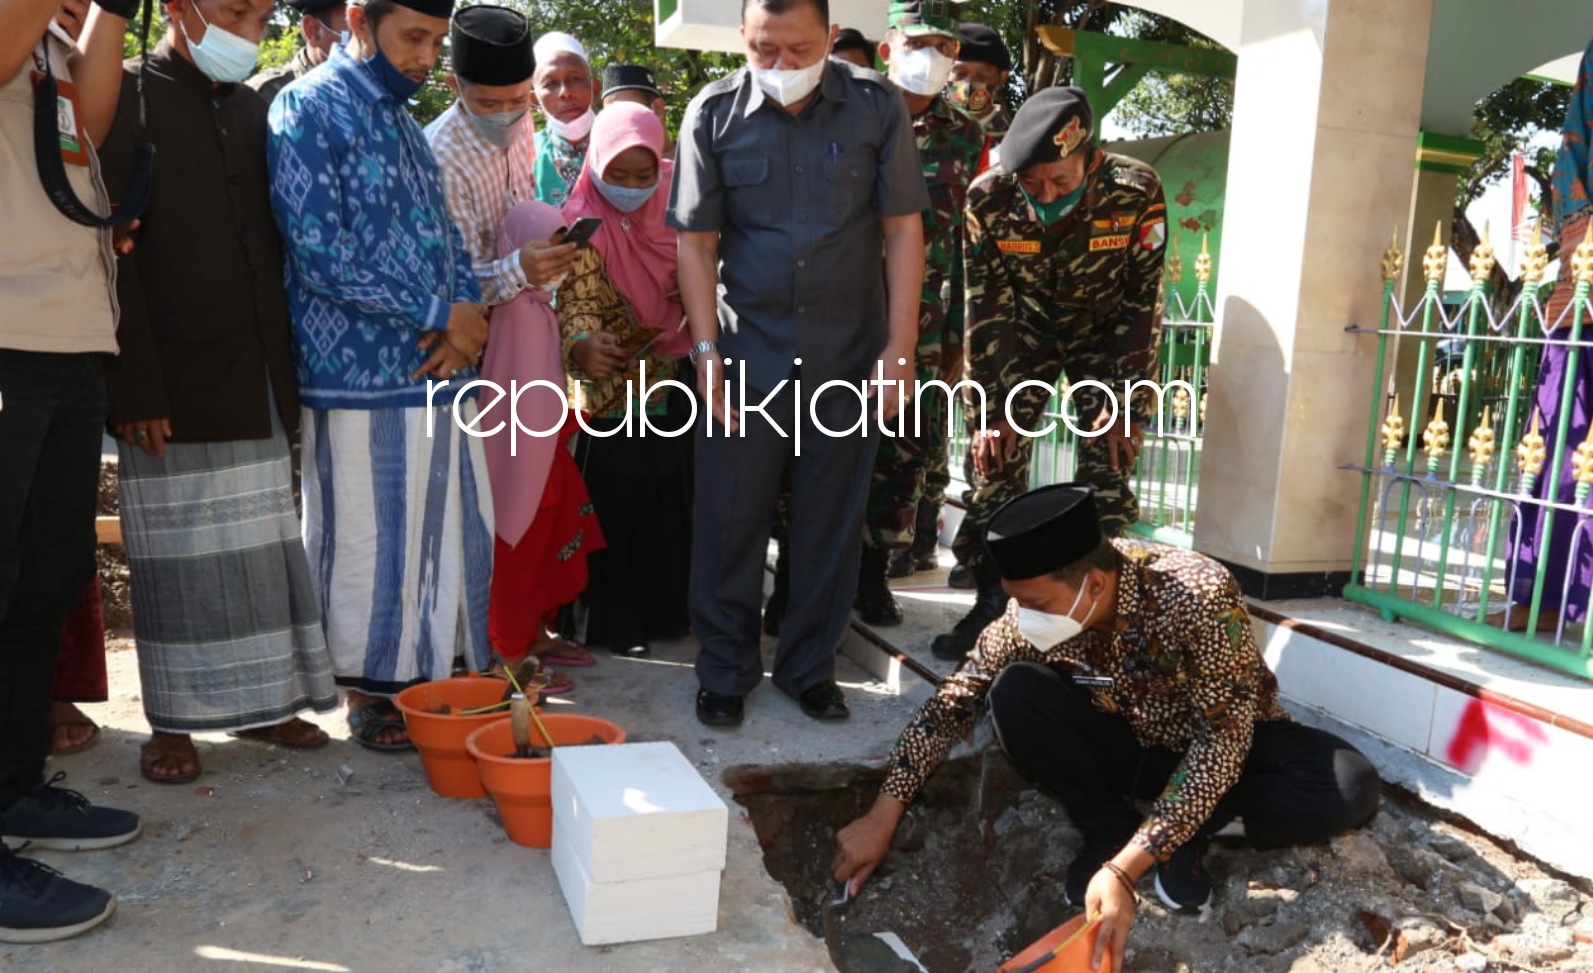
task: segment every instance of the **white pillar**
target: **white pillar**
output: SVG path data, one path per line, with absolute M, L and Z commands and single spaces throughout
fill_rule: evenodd
M 1317 594 L 1345 579 L 1355 550 L 1360 478 L 1336 467 L 1364 459 L 1376 348 L 1375 337 L 1345 334 L 1347 324 L 1376 327 L 1380 308 L 1379 260 L 1394 224 L 1408 218 L 1433 0 L 1246 0 L 1242 17 L 1216 333 L 1194 547 L 1234 566 L 1248 592 L 1265 597 Z

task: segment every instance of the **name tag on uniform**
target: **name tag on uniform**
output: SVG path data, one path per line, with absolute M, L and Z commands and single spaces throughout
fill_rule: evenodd
M 1000 251 L 1006 253 L 1029 254 L 1040 254 L 1042 245 L 1039 240 L 1019 240 L 997 240 L 997 246 Z
M 1126 248 L 1131 236 L 1126 233 L 1091 237 L 1089 250 L 1093 252 Z
M 78 121 L 77 106 L 77 88 L 75 84 L 58 78 L 56 82 L 57 89 L 56 120 L 61 157 L 65 163 L 82 166 L 90 164 Z M 45 76 L 42 72 L 35 70 L 30 73 L 36 89 Z
M 1109 689 L 1115 685 L 1115 681 L 1112 677 L 1081 675 L 1075 675 L 1072 680 L 1076 685 L 1087 688 L 1100 689 Z

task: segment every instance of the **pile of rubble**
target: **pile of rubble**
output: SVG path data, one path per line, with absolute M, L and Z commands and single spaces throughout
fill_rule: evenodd
M 1373 824 L 1323 846 L 1259 851 L 1240 845 L 1214 845 L 1207 862 L 1216 886 L 1212 900 L 1200 917 L 1173 914 L 1159 906 L 1147 880 L 1124 968 L 1131 973 L 1454 973 L 1593 973 L 1593 895 L 1491 841 L 1451 825 L 1417 802 L 1390 795 Z M 1026 787 L 995 750 L 943 765 L 898 832 L 891 855 L 857 901 L 827 917 L 820 904 L 836 895 L 828 871 L 836 830 L 867 807 L 877 787 L 877 769 L 812 767 L 726 774 L 760 834 L 769 870 L 789 889 L 799 921 L 830 942 L 832 957 L 841 973 L 986 973 L 1074 913 L 1063 903 L 1063 878 L 1080 838 L 1055 800 Z M 906 944 L 912 962 L 877 947 L 880 933 Z
M 1329 846 L 1262 852 L 1239 848 L 1214 850 L 1209 863 L 1218 887 L 1207 915 L 1201 921 L 1168 914 L 1155 905 L 1145 907 L 1125 969 L 1153 973 L 1255 970 L 1261 973 L 1319 973 L 1395 969 L 1412 973 L 1503 973 L 1513 971 L 1593 971 L 1593 897 L 1564 879 L 1549 875 L 1489 840 L 1433 820 L 1423 808 L 1390 800 L 1368 830 L 1337 837 Z

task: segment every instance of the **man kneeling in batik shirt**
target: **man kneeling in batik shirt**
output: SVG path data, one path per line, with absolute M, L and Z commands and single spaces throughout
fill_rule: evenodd
M 1370 762 L 1342 739 L 1292 721 L 1277 703 L 1277 681 L 1260 654 L 1235 579 L 1222 565 L 1204 555 L 1156 544 L 1102 537 L 1091 487 L 1063 483 L 1020 496 L 994 512 L 985 539 L 1009 598 L 1004 614 L 986 627 L 968 657 L 912 719 L 890 758 L 888 775 L 871 810 L 839 833 L 833 875 L 855 892 L 883 859 L 902 814 L 955 742 L 970 730 L 985 702 L 1001 745 L 1021 774 L 1060 799 L 1085 839 L 1065 878 L 1067 901 L 1103 918 L 1098 944 L 1111 944 L 1115 973 L 1133 920 L 1138 880 L 1154 867 L 1156 894 L 1171 909 L 1194 912 L 1206 904 L 1213 886 L 1202 862 L 1209 840 L 1238 817 L 1250 845 L 1261 849 L 1318 842 L 1367 823 L 1379 808 L 1380 782 Z M 1155 798 L 1143 821 L 1131 801 Z

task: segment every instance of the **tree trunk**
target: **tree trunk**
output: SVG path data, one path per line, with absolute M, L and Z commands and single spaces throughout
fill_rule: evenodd
M 1495 249 L 1496 256 L 1490 277 L 1491 302 L 1496 314 L 1504 314 L 1522 290 L 1522 281 L 1507 276 L 1497 256 L 1502 245 L 1508 249 L 1508 234 L 1502 239 L 1489 240 Z M 1481 242 L 1481 237 L 1462 207 L 1456 206 L 1453 211 L 1451 249 L 1470 273 L 1470 257 Z

